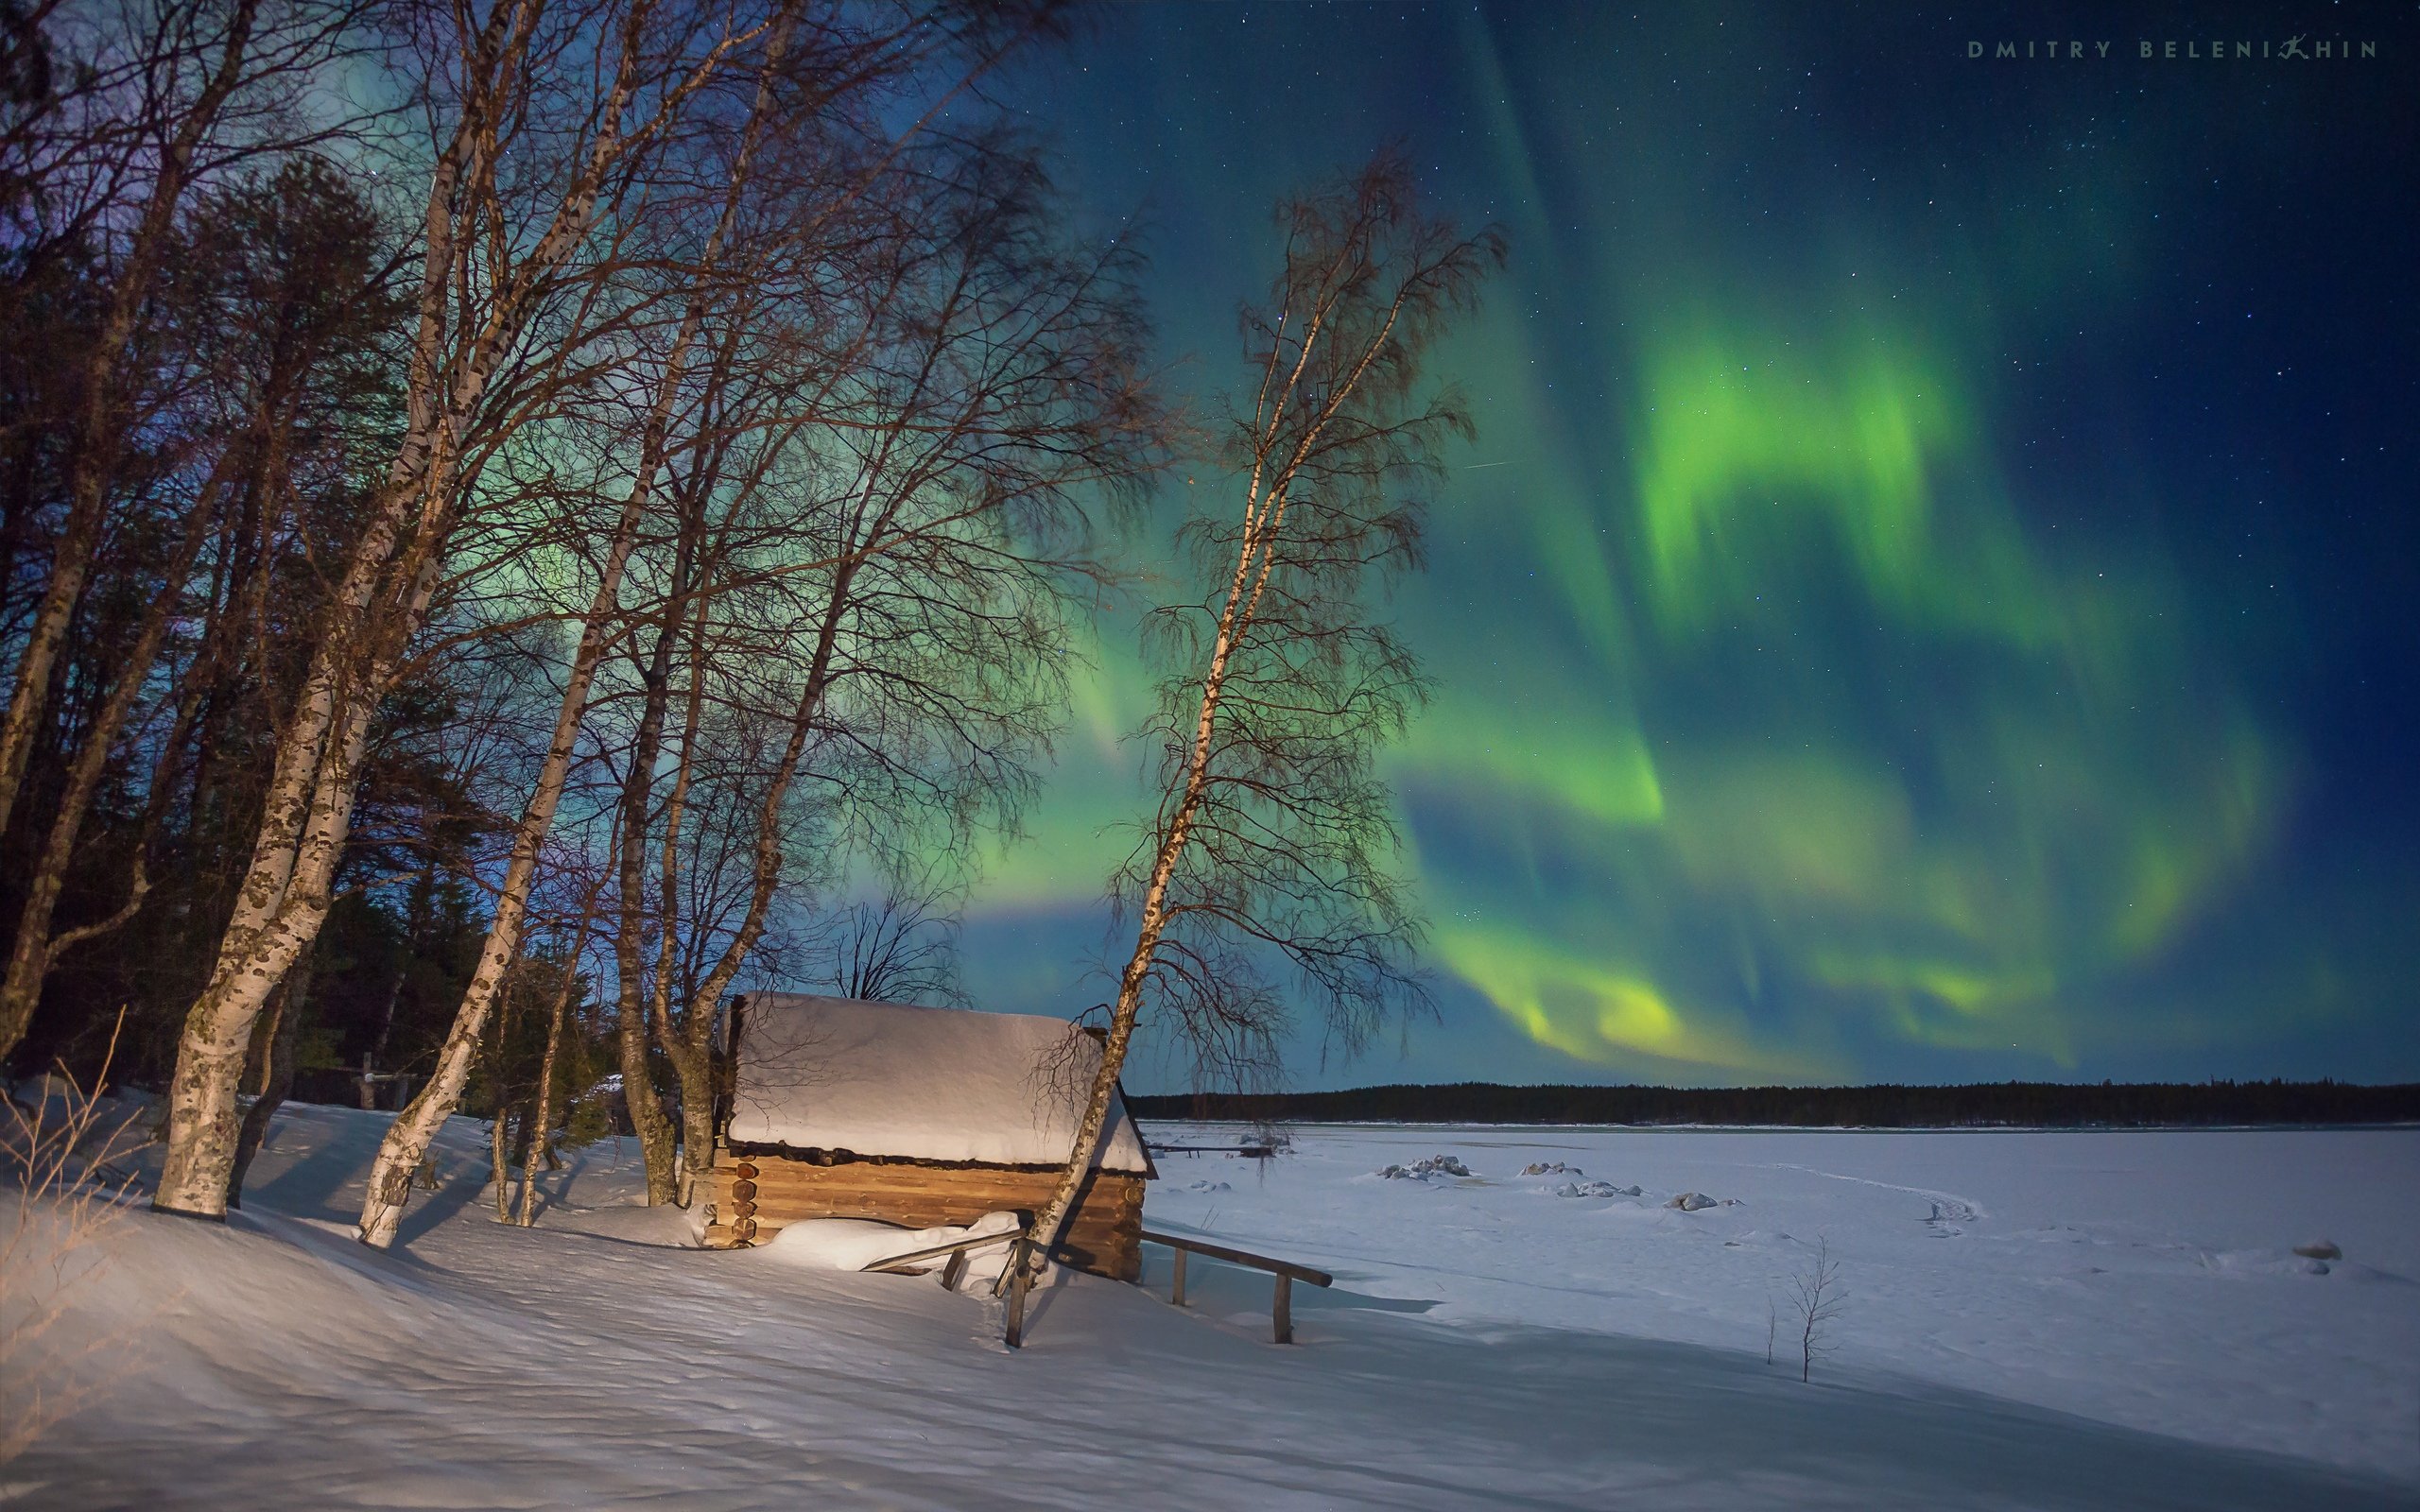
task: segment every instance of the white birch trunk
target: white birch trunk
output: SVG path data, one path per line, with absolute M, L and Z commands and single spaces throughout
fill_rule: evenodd
M 565 969 L 566 980 L 551 1003 L 548 1037 L 528 1117 L 523 1176 L 517 1197 L 516 1224 L 525 1228 L 532 1226 L 535 1213 L 535 1178 L 549 1143 L 553 1085 L 568 1002 L 577 975 L 578 947 Z
M 154 1209 L 195 1216 L 222 1217 L 238 1130 L 236 1090 L 255 1020 L 303 946 L 315 937 L 330 902 L 326 886 L 352 815 L 352 777 L 366 743 L 372 706 L 365 700 L 338 730 L 325 732 L 336 748 L 320 763 L 290 738 L 280 751 L 278 808 L 265 816 L 262 834 L 211 980 L 186 1017 L 169 1095 L 168 1142 Z M 289 767 L 303 768 L 314 780 L 302 794 L 291 791 Z
M 477 964 L 441 1052 L 436 1072 L 390 1126 L 373 1161 L 357 1236 L 376 1248 L 390 1245 L 408 1196 L 410 1177 L 441 1126 L 458 1105 L 489 1015 L 510 964 L 518 955 L 538 858 L 562 796 L 589 692 L 607 642 L 607 627 L 618 604 L 619 588 L 650 492 L 644 478 L 633 485 L 621 514 L 600 581 L 588 611 L 551 738 L 534 790 L 518 827 L 492 923 Z
M 1328 324 L 1325 300 L 1315 298 L 1295 360 L 1280 379 L 1280 348 L 1273 342 L 1254 407 L 1254 445 L 1237 559 L 1206 668 L 1195 732 L 1173 810 L 1168 814 L 1142 901 L 1136 946 L 1122 972 L 1101 1058 L 1066 1166 L 1051 1197 L 1035 1220 L 1033 1237 L 1046 1261 L 1098 1156 L 1108 1113 L 1139 1012 L 1141 994 L 1169 917 L 1168 889 L 1203 797 L 1218 713 L 1234 651 L 1253 624 L 1274 566 L 1294 480 L 1317 442 L 1390 339 L 1404 305 L 1405 291 L 1399 287 L 1385 317 L 1343 379 L 1325 396 L 1288 447 L 1282 442 L 1289 408 Z
M 166 1147 L 154 1209 L 195 1216 L 222 1217 L 234 1148 L 235 1082 L 255 1019 L 293 956 L 269 936 L 287 899 L 317 791 L 326 779 L 331 732 L 349 721 L 347 704 L 370 703 L 355 684 L 367 660 L 362 653 L 373 605 L 438 458 L 442 422 L 435 399 L 448 309 L 453 191 L 466 145 L 460 132 L 431 176 L 419 328 L 411 357 L 407 429 L 389 472 L 387 490 L 353 551 L 326 615 L 303 685 L 280 738 L 254 846 L 209 981 L 186 1016 L 170 1089 Z
M 1032 1237 L 1046 1263 L 1098 1154 L 1109 1110 L 1139 1013 L 1141 996 L 1169 917 L 1168 890 L 1205 789 L 1218 713 L 1234 651 L 1253 624 L 1271 573 L 1296 469 L 1392 330 L 1392 312 L 1350 376 L 1270 474 L 1285 416 L 1325 324 L 1324 310 L 1315 308 L 1295 362 L 1271 396 L 1268 383 L 1277 373 L 1275 347 L 1254 416 L 1258 441 L 1247 486 L 1244 528 L 1202 686 L 1196 728 L 1172 812 L 1168 813 L 1142 901 L 1136 946 L 1123 971 L 1100 1060 L 1065 1168 L 1051 1197 L 1035 1218 Z
M 750 899 L 741 923 L 702 981 L 689 1005 L 686 1035 L 676 1032 L 669 1022 L 664 992 L 659 992 L 656 1006 L 662 1040 L 683 1092 L 683 1131 L 688 1150 L 683 1163 L 683 1204 L 712 1166 L 711 1026 L 717 1003 L 761 939 L 785 860 L 781 843 L 783 809 L 830 680 L 841 626 L 848 612 L 857 563 L 844 560 L 837 569 L 814 654 L 782 756 L 777 763 L 758 811 Z
M 1032 1233 L 1046 1263 L 1096 1160 L 1139 1011 L 1141 995 L 1168 919 L 1168 888 L 1186 844 L 1204 789 L 1219 707 L 1234 649 L 1252 624 L 1274 562 L 1274 543 L 1287 509 L 1283 480 L 1264 499 L 1260 494 L 1260 471 L 1256 466 L 1248 496 L 1246 526 L 1204 680 L 1195 730 L 1175 807 L 1165 828 L 1142 902 L 1136 946 L 1123 971 L 1100 1060 L 1064 1171 L 1052 1196 L 1036 1217 Z
M 459 441 L 492 375 L 510 349 L 548 275 L 585 239 L 604 177 L 627 145 L 622 119 L 637 77 L 636 37 L 646 0 L 635 5 L 590 151 L 531 253 L 494 288 L 482 324 L 450 365 L 443 358 L 456 284 L 457 185 L 464 185 L 474 216 L 493 196 L 493 115 L 528 86 L 526 43 L 543 9 L 542 0 L 520 0 L 493 11 L 480 45 L 486 56 L 506 58 L 461 115 L 433 174 L 426 213 L 427 237 L 404 436 L 384 501 L 352 557 L 296 714 L 281 744 L 260 835 L 210 983 L 188 1014 L 171 1088 L 167 1148 L 154 1209 L 202 1217 L 222 1217 L 235 1141 L 235 1091 L 253 1023 L 273 988 L 325 919 L 328 884 L 350 820 L 359 758 L 378 699 L 434 591 L 454 510 Z M 675 93 L 682 97 L 703 83 L 731 43 L 727 39 Z

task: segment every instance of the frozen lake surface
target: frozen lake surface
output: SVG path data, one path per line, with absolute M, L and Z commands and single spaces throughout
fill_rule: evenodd
M 1888 1371 L 2167 1434 L 2420 1477 L 2420 1130 L 2023 1131 L 1663 1130 L 1342 1126 L 1298 1129 L 1292 1156 L 1264 1162 L 1168 1156 L 1150 1205 L 1153 1221 L 1215 1231 L 1249 1247 L 1314 1256 L 1368 1291 L 1434 1299 L 1430 1318 L 1475 1325 L 1502 1322 L 1660 1339 L 1764 1355 L 1768 1324 L 1820 1241 L 1840 1263 L 1846 1301 L 1832 1332 L 1834 1372 Z M 1473 1176 L 1386 1180 L 1371 1172 L 1450 1154 Z M 2318 1263 L 2291 1252 L 2314 1239 L 2334 1243 L 2345 1258 Z M 1666 1204 L 1692 1191 L 1719 1205 L 1686 1213 Z M 1578 1170 L 1521 1176 L 1541 1163 Z M 1586 1194 L 1636 1186 L 1640 1195 Z
M 629 1147 L 596 1146 L 549 1181 L 558 1200 L 533 1232 L 493 1225 L 482 1200 L 485 1125 L 456 1120 L 439 1146 L 443 1190 L 418 1197 L 395 1253 L 370 1253 L 346 1237 L 382 1115 L 298 1107 L 275 1129 L 244 1214 L 225 1228 L 133 1214 L 66 1341 L 107 1343 L 82 1368 L 112 1392 L 0 1475 L 0 1503 L 35 1507 L 1752 1507 L 2407 1508 L 2420 1503 L 2420 1130 L 2166 1133 L 1910 1133 L 1309 1126 L 1274 1160 L 1165 1155 L 1147 1222 L 1334 1271 L 1333 1290 L 1295 1289 L 1298 1349 L 1268 1344 L 1268 1278 L 1195 1262 L 1190 1309 L 1167 1305 L 1167 1252 L 1147 1249 L 1147 1290 L 1062 1275 L 1037 1296 L 1027 1350 L 1001 1348 L 997 1305 L 917 1279 L 800 1271 L 769 1253 L 686 1250 L 683 1215 L 636 1206 Z M 1819 1240 L 1839 1262 L 1847 1301 L 1808 1385 L 1783 1340 L 1766 1364 L 1767 1325 Z M 1153 1124 L 1155 1139 L 1233 1143 L 1236 1130 Z M 2290 1248 L 2322 1238 L 2343 1252 L 2320 1275 Z M 1443 1154 L 1471 1175 L 1378 1176 Z M 1693 1212 L 1666 1206 L 1690 1191 L 1715 1203 Z

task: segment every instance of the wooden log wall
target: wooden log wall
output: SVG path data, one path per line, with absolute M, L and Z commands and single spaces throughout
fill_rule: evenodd
M 725 1153 L 719 1155 L 709 1190 L 708 1247 L 764 1243 L 788 1222 L 823 1217 L 871 1218 L 917 1228 L 967 1224 L 992 1211 L 1039 1211 L 1054 1190 L 1060 1173 L 1046 1169 L 930 1166 L 900 1162 L 847 1161 L 825 1166 L 778 1157 Z M 1140 1232 L 1145 1182 L 1140 1175 L 1095 1171 L 1081 1193 L 1075 1214 L 1062 1241 L 1066 1257 L 1080 1269 L 1130 1282 L 1140 1275 Z

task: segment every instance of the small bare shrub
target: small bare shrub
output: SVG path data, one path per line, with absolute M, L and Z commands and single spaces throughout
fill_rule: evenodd
M 1801 1325 L 1802 1382 L 1810 1381 L 1812 1360 L 1831 1349 L 1826 1340 L 1831 1326 L 1844 1311 L 1847 1295 L 1840 1283 L 1840 1263 L 1829 1256 L 1827 1236 L 1819 1240 L 1819 1246 L 1806 1269 L 1790 1280 L 1790 1297 L 1793 1313 Z
M 107 1271 L 107 1238 L 125 1218 L 134 1178 L 113 1165 L 142 1143 L 132 1112 L 112 1117 L 97 1095 L 107 1072 L 107 1061 L 91 1091 L 62 1072 L 47 1078 L 30 1107 L 5 1097 L 5 1119 L 0 1119 L 0 1465 L 24 1453 L 46 1430 L 102 1394 L 106 1384 L 74 1380 L 73 1365 L 124 1342 L 119 1333 L 100 1333 L 63 1353 L 43 1348 L 43 1341 L 65 1318 L 75 1295 Z

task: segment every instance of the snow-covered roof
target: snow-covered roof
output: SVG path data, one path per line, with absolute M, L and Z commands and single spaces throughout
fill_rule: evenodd
M 1063 1164 L 1102 1053 L 1097 1040 L 1063 1021 L 1043 1017 L 926 1007 L 815 996 L 756 992 L 740 999 L 732 1107 L 727 1137 L 735 1143 L 771 1143 L 913 1159 L 1013 1165 Z M 1150 1173 L 1150 1163 L 1121 1100 L 1113 1106 L 1098 1165 L 1112 1172 Z

